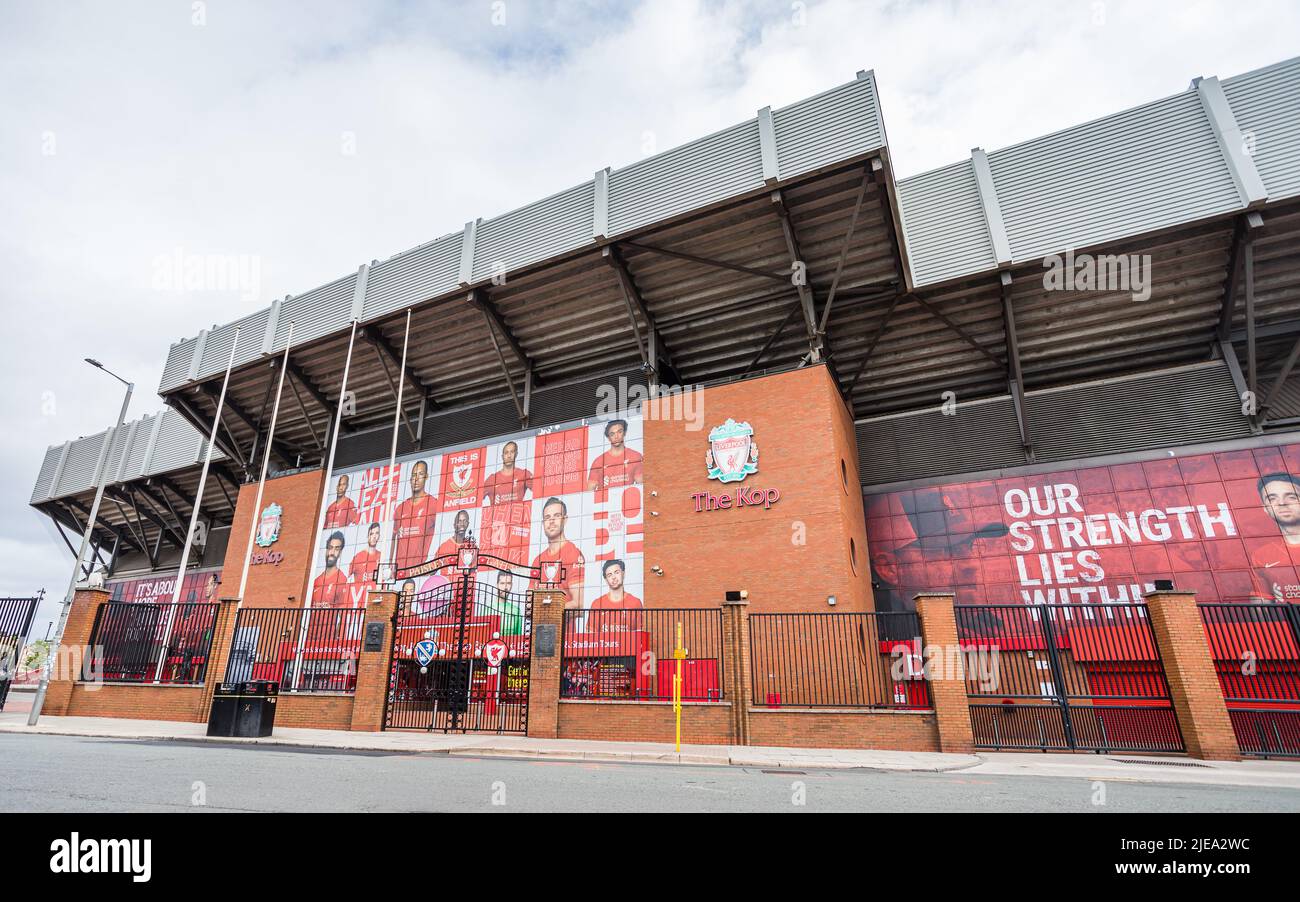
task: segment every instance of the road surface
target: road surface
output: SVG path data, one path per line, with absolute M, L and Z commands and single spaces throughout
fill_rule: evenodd
M 298 811 L 315 812 L 472 811 L 642 812 L 651 811 L 871 812 L 875 811 L 1300 812 L 1300 789 L 1108 781 L 1104 786 L 1079 778 L 837 770 L 762 770 L 754 768 L 573 762 L 258 746 L 196 742 L 124 740 L 44 735 L 0 734 L 0 812 Z

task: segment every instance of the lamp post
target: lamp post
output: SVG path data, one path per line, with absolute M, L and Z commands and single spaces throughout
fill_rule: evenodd
M 28 726 L 36 724 L 43 707 L 54 659 L 60 646 L 85 555 L 92 539 L 92 534 L 106 486 L 107 468 L 113 442 L 124 421 L 134 388 L 133 384 L 107 369 L 100 361 L 85 357 L 85 362 L 105 372 L 126 386 L 125 397 L 115 426 L 107 432 L 98 457 L 94 478 L 96 492 L 62 606 L 52 647 L 43 667 L 37 693 L 28 718 Z

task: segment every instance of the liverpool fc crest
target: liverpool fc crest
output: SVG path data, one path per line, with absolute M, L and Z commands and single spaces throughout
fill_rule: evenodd
M 740 481 L 758 470 L 758 448 L 753 439 L 753 429 L 748 422 L 739 423 L 729 418 L 725 423 L 712 429 L 708 436 L 710 447 L 706 455 L 706 464 L 709 478 L 725 483 Z
M 282 517 L 282 508 L 278 503 L 273 503 L 262 512 L 255 543 L 262 548 L 270 547 L 277 541 L 280 533 Z

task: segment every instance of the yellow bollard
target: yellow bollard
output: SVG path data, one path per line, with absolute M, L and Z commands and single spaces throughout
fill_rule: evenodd
M 676 669 L 673 679 L 673 708 L 675 715 L 676 731 L 675 750 L 680 753 L 681 736 L 682 694 L 682 662 L 686 655 L 686 651 L 682 646 L 682 625 L 679 621 L 676 625 L 676 646 L 674 650 L 674 657 L 676 661 Z

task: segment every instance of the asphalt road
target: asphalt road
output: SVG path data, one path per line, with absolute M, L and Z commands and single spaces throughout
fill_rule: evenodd
M 437 811 L 707 812 L 716 811 L 869 812 L 873 811 L 1300 812 L 1300 790 L 1109 781 L 1104 788 L 1104 805 L 1093 804 L 1100 792 L 1092 781 L 1070 778 L 885 772 L 865 770 L 767 771 L 749 768 L 568 762 L 235 745 L 0 734 L 0 812 L 268 811 L 343 812 Z

